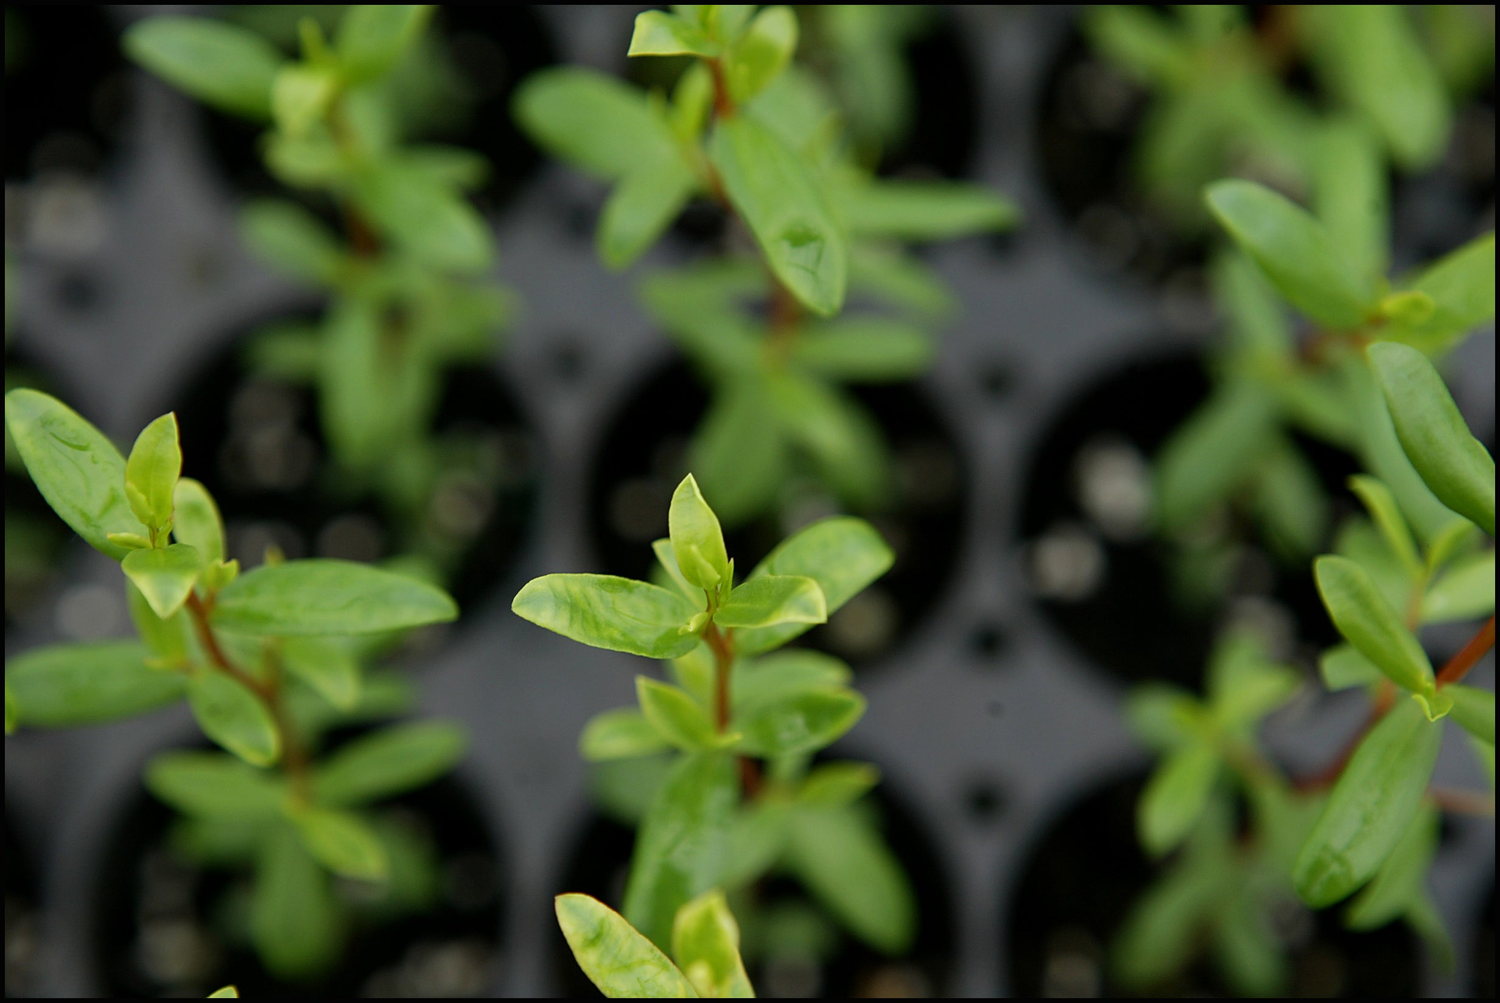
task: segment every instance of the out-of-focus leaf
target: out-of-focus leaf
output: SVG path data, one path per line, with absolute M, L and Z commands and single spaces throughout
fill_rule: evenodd
M 562 931 L 580 967 L 605 996 L 613 998 L 684 998 L 698 996 L 691 984 L 659 948 L 630 925 L 622 916 L 592 897 L 575 892 L 555 897 L 555 911 Z

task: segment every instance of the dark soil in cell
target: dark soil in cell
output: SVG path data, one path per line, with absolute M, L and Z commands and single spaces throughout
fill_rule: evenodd
M 1022 868 L 1008 907 L 1009 993 L 1020 997 L 1075 997 L 1131 995 L 1112 983 L 1106 959 L 1112 941 L 1131 908 L 1153 881 L 1158 869 L 1139 851 L 1135 835 L 1135 805 L 1145 780 L 1137 777 L 1114 781 L 1075 802 L 1035 840 Z M 1289 902 L 1285 922 L 1278 916 L 1278 926 L 1290 951 L 1290 996 L 1363 998 L 1412 996 L 1420 992 L 1422 973 L 1417 938 L 1404 926 L 1396 923 L 1368 933 L 1353 933 L 1341 927 L 1338 907 L 1313 914 Z M 1234 996 L 1209 964 L 1199 963 L 1157 991 L 1163 997 Z
M 893 569 L 805 637 L 807 643 L 861 666 L 891 653 L 943 596 L 956 565 L 967 504 L 967 472 L 955 438 L 924 393 L 913 383 L 852 388 L 853 395 L 877 418 L 896 460 L 899 499 L 894 510 L 883 513 L 854 513 L 869 518 L 897 554 Z M 676 361 L 651 374 L 633 391 L 606 425 L 608 430 L 598 447 L 589 492 L 589 527 L 604 572 L 648 580 L 655 562 L 650 541 L 667 535 L 667 513 L 672 491 L 687 472 L 684 456 L 691 435 L 706 410 L 709 398 L 685 362 Z M 822 510 L 791 514 L 790 524 L 771 514 L 725 534 L 728 547 L 742 576 L 800 524 L 834 512 Z
M 32 995 L 37 988 L 41 919 L 38 909 L 39 876 L 35 871 L 35 860 L 19 839 L 7 805 L 4 818 L 5 926 L 4 938 L 5 954 L 4 988 L 6 997 Z
M 421 533 L 460 553 L 446 583 L 464 611 L 484 598 L 505 572 L 530 526 L 541 458 L 510 390 L 487 368 L 456 368 L 449 371 L 432 427 L 433 434 L 461 436 L 477 444 L 488 478 L 459 470 L 441 477 L 421 513 L 413 517 L 389 511 L 375 497 L 351 495 L 342 485 L 321 431 L 314 389 L 255 374 L 242 361 L 247 338 L 260 325 L 249 325 L 222 350 L 203 364 L 174 401 L 181 431 L 185 475 L 202 480 L 221 506 L 230 553 L 248 567 L 260 563 L 267 545 L 278 545 L 288 559 L 318 556 L 373 561 L 403 553 L 406 541 Z
M 940 997 L 950 990 L 956 960 L 951 898 L 944 868 L 924 828 L 902 802 L 886 793 L 884 784 L 870 796 L 879 812 L 887 841 L 903 865 L 917 895 L 918 912 L 916 944 L 905 958 L 889 958 L 840 931 L 832 954 L 821 962 L 805 956 L 747 957 L 747 971 L 759 997 Z M 581 892 L 597 898 L 614 908 L 621 907 L 636 831 L 609 818 L 591 812 L 572 847 L 557 892 Z M 550 939 L 554 977 L 562 995 L 572 998 L 597 998 L 601 996 L 577 965 L 560 931 L 555 928 Z M 808 905 L 812 901 L 797 883 L 786 877 L 772 875 L 753 887 L 756 902 L 767 908 Z
M 128 114 L 131 81 L 119 48 L 119 33 L 106 8 L 96 5 L 19 4 L 5 6 L 5 177 L 7 182 L 60 173 L 89 176 L 97 175 L 112 158 Z
M 510 98 L 517 84 L 529 74 L 556 61 L 552 38 L 535 5 L 442 5 L 435 14 L 429 35 L 442 40 L 448 69 L 456 73 L 424 119 L 425 126 L 409 139 L 457 145 L 485 156 L 492 167 L 488 182 L 475 196 L 479 208 L 486 213 L 503 209 L 538 168 L 542 155 L 517 128 L 510 113 Z M 204 110 L 203 121 L 212 155 L 229 182 L 242 192 L 262 195 L 286 191 L 267 172 L 257 151 L 263 125 Z M 294 33 L 283 39 L 278 29 L 275 40 L 291 52 L 296 50 Z M 285 19 L 293 32 L 295 22 Z
M 1471 963 L 1472 974 L 1471 983 L 1472 995 L 1477 998 L 1496 998 L 1496 946 L 1495 881 L 1493 874 L 1488 884 L 1489 891 L 1480 920 L 1474 933 Z
M 1081 390 L 1039 437 L 1029 460 L 1019 531 L 1028 583 L 1049 621 L 1096 664 L 1127 683 L 1156 678 L 1195 687 L 1223 616 L 1237 613 L 1257 618 L 1277 634 L 1320 647 L 1334 642 L 1334 634 L 1318 598 L 1307 561 L 1288 566 L 1270 555 L 1252 525 L 1231 526 L 1243 544 L 1229 572 L 1229 593 L 1219 602 L 1188 604 L 1174 579 L 1172 546 L 1148 532 L 1151 464 L 1156 452 L 1210 390 L 1201 359 L 1188 352 L 1139 357 Z M 1358 470 L 1344 453 L 1301 438 L 1297 443 L 1318 470 L 1325 489 L 1337 500 L 1346 493 L 1345 479 Z M 1101 482 L 1113 493 L 1086 505 L 1086 480 Z
M 341 963 L 326 976 L 306 984 L 286 984 L 267 973 L 244 938 L 243 925 L 249 885 L 246 873 L 199 867 L 170 844 L 174 812 L 140 790 L 121 814 L 100 866 L 92 934 L 98 978 L 111 996 L 202 996 L 221 985 L 235 984 L 243 997 L 270 995 L 331 998 L 366 996 L 478 996 L 492 993 L 504 917 L 505 864 L 472 792 L 456 779 L 444 778 L 425 789 L 394 800 L 375 810 L 432 842 L 438 857 L 436 892 L 432 909 L 386 921 L 356 910 Z M 335 895 L 355 909 L 370 900 L 370 887 L 335 878 Z

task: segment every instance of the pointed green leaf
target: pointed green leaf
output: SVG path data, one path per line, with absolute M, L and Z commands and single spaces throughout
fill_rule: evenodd
M 950 239 L 977 233 L 1001 231 L 1013 228 L 1020 222 L 1020 210 L 1010 201 L 982 186 L 965 182 L 914 180 L 864 180 L 831 188 L 831 198 L 852 235 L 922 242 Z
M 1376 343 L 1367 350 L 1403 450 L 1430 490 L 1448 507 L 1470 519 L 1493 536 L 1495 531 L 1495 465 L 1487 450 L 1471 434 L 1439 374 L 1420 352 L 1404 344 Z
M 322 65 L 290 64 L 279 69 L 272 85 L 272 117 L 280 135 L 296 138 L 309 134 L 315 125 L 326 116 L 338 90 L 338 79 L 333 67 Z
M 830 615 L 887 571 L 894 561 L 894 554 L 872 525 L 857 518 L 837 516 L 814 523 L 785 540 L 754 569 L 749 580 L 765 575 L 806 576 L 817 582 L 824 596 L 826 609 Z M 743 630 L 735 635 L 736 651 L 748 655 L 770 650 L 803 633 L 808 626 L 799 624 L 785 624 L 773 627 Z
M 216 670 L 202 669 L 193 676 L 188 687 L 188 701 L 199 726 L 208 738 L 253 766 L 265 767 L 275 762 L 281 755 L 281 734 L 267 706 L 240 682 Z
M 636 676 L 636 686 L 639 704 L 644 717 L 661 737 L 677 748 L 690 752 L 716 748 L 722 744 L 721 736 L 698 703 L 682 689 L 642 676 Z
M 1153 856 L 1161 856 L 1175 848 L 1186 838 L 1203 813 L 1220 770 L 1221 759 L 1217 750 L 1206 743 L 1191 743 L 1169 754 L 1151 776 L 1137 806 L 1137 832 L 1143 847 Z
M 1435 305 L 1431 315 L 1423 319 L 1413 318 L 1394 324 L 1387 336 L 1431 353 L 1440 352 L 1494 318 L 1496 306 L 1495 285 L 1495 234 L 1491 232 L 1473 240 L 1429 266 L 1409 284 L 1411 291 L 1426 295 Z
M 690 603 L 696 603 L 702 591 L 691 584 L 683 576 L 678 563 L 670 539 L 660 538 L 652 542 L 653 552 L 657 559 L 661 570 L 665 575 L 665 582 L 658 579 L 663 585 L 667 582 L 676 587 Z
M 607 180 L 621 177 L 639 168 L 666 163 L 680 155 L 669 123 L 648 104 L 646 93 L 600 72 L 576 67 L 556 67 L 530 75 L 515 94 L 514 115 L 530 136 L 555 156 Z
M 698 55 L 707 58 L 717 57 L 720 53 L 720 45 L 705 36 L 699 25 L 673 14 L 658 10 L 640 12 L 636 17 L 627 55 L 634 56 Z
M 1451 684 L 1440 690 L 1452 700 L 1451 714 L 1454 720 L 1474 737 L 1493 746 L 1495 734 L 1495 693 L 1460 684 Z
M 1345 923 L 1351 930 L 1375 930 L 1402 916 L 1413 901 L 1426 894 L 1426 878 L 1438 846 L 1440 815 L 1431 805 L 1424 805 L 1412 820 L 1405 833 L 1370 882 L 1350 904 L 1345 913 Z
M 732 891 L 749 886 L 763 877 L 780 861 L 787 841 L 792 806 L 781 799 L 762 798 L 742 805 L 735 813 L 729 832 L 726 868 L 720 882 L 722 886 Z
M 1314 199 L 1317 216 L 1326 227 L 1337 254 L 1350 264 L 1354 274 L 1374 278 L 1384 276 L 1389 265 L 1389 197 L 1384 159 L 1378 144 L 1366 125 L 1359 120 L 1337 119 L 1325 126 L 1314 147 Z
M 127 498 L 137 519 L 153 531 L 171 522 L 173 511 L 173 495 L 183 465 L 175 413 L 168 413 L 149 423 L 138 436 L 126 462 L 125 475 Z
M 282 777 L 250 766 L 236 758 L 216 752 L 174 751 L 154 756 L 145 770 L 144 782 L 153 795 L 179 811 L 195 817 L 231 818 L 241 823 L 245 820 L 275 817 L 280 811 L 288 793 L 286 781 Z
M 584 644 L 655 658 L 674 658 L 689 652 L 698 642 L 697 635 L 681 631 L 699 610 L 677 592 L 621 577 L 586 574 L 551 574 L 532 580 L 517 594 L 512 604 L 513 611 L 524 619 Z
M 25 388 L 8 391 L 5 397 L 6 425 L 33 483 L 59 517 L 92 546 L 118 561 L 129 551 L 107 539 L 111 533 L 144 533 L 143 526 L 133 513 L 125 495 L 125 461 L 113 444 L 95 427 L 58 400 L 46 394 Z
M 1392 553 L 1399 559 L 1411 578 L 1416 581 L 1424 574 L 1424 568 L 1415 543 L 1394 497 L 1386 486 L 1376 478 L 1365 475 L 1355 475 L 1348 480 L 1349 487 L 1363 503 Z
M 1215 257 L 1211 274 L 1216 301 L 1225 313 L 1236 346 L 1259 355 L 1276 357 L 1288 355 L 1293 345 L 1291 328 L 1283 305 L 1265 277 L 1248 256 L 1237 250 L 1229 249 Z
M 629 924 L 622 916 L 592 897 L 575 892 L 555 897 L 555 911 L 560 927 L 579 966 L 604 995 L 611 998 L 693 998 L 697 996 L 691 984 L 661 950 Z
M 1126 721 L 1135 737 L 1149 748 L 1162 753 L 1173 750 L 1201 736 L 1207 721 L 1207 714 L 1199 700 L 1177 687 L 1160 683 L 1148 683 L 1133 688 L 1127 696 L 1125 710 Z
M 135 62 L 195 98 L 226 112 L 260 120 L 270 117 L 272 82 L 284 59 L 271 43 L 254 32 L 219 19 L 159 16 L 135 22 L 124 33 L 122 48 Z
M 306 848 L 313 858 L 333 872 L 346 877 L 369 881 L 383 880 L 389 873 L 389 859 L 378 836 L 363 820 L 353 813 L 315 808 L 301 808 L 292 813 L 291 817 Z
M 337 960 L 344 935 L 339 906 L 333 896 L 329 876 L 306 850 L 300 837 L 290 823 L 277 825 L 261 849 L 250 903 L 249 932 L 261 964 L 280 978 L 305 980 L 328 969 Z
M 807 455 L 820 479 L 849 506 L 862 509 L 878 509 L 890 503 L 894 479 L 893 464 L 883 431 L 871 413 L 846 390 L 831 383 L 794 370 L 774 371 L 768 381 L 775 418 L 786 439 Z
M 1245 485 L 1260 461 L 1276 447 L 1274 401 L 1263 387 L 1242 380 L 1226 384 L 1174 431 L 1157 456 L 1154 488 L 1158 512 L 1163 527 L 1172 532 L 1183 531 L 1204 515 L 1208 508 L 1227 499 Z
M 847 686 L 853 678 L 852 670 L 837 658 L 810 649 L 796 648 L 737 663 L 731 677 L 732 704 L 736 714 L 755 706 L 779 700 L 797 693 L 815 689 Z
M 1213 874 L 1206 868 L 1185 862 L 1174 867 L 1144 892 L 1130 908 L 1110 949 L 1110 970 L 1125 987 L 1142 990 L 1161 983 L 1184 968 L 1198 948 L 1198 937 L 1216 900 L 1223 890 L 1222 876 Z
M 1090 10 L 1082 23 L 1090 42 L 1109 59 L 1111 63 L 1140 83 L 1154 87 L 1174 87 L 1182 83 L 1192 71 L 1194 54 L 1191 41 L 1180 28 L 1157 11 L 1125 5 L 1100 5 Z
M 737 586 L 726 601 L 715 611 L 714 619 L 721 626 L 731 628 L 752 628 L 772 626 L 785 623 L 814 624 L 827 622 L 827 610 L 822 591 L 813 579 L 799 576 L 761 575 Z
M 624 915 L 657 945 L 669 944 L 673 920 L 678 909 L 692 898 L 718 885 L 726 864 L 727 833 L 739 792 L 733 757 L 721 752 L 691 753 L 680 758 L 657 793 L 643 821 L 638 834 L 624 900 Z
M 860 799 L 877 785 L 880 779 L 879 770 L 872 764 L 856 762 L 833 762 L 820 765 L 810 770 L 798 791 L 797 798 L 799 802 L 815 805 L 834 807 L 852 804 Z
M 884 382 L 910 379 L 926 370 L 935 356 L 932 336 L 914 324 L 894 318 L 866 316 L 841 318 L 833 321 L 805 325 L 792 345 L 791 360 L 811 372 L 837 380 L 855 382 Z
M 262 261 L 292 278 L 323 285 L 334 283 L 345 261 L 343 249 L 330 229 L 308 210 L 288 200 L 263 198 L 250 201 L 239 213 L 239 232 L 248 249 Z
M 222 560 L 225 555 L 224 531 L 221 517 L 215 501 L 200 482 L 187 478 L 180 478 L 174 492 L 174 508 L 173 537 L 177 543 L 188 545 L 198 553 L 203 568 Z
M 391 158 L 385 158 L 365 165 L 353 178 L 353 197 L 379 232 L 412 257 L 431 267 L 463 273 L 481 272 L 492 264 L 495 253 L 491 234 L 483 218 L 454 187 L 436 180 L 422 166 Z
M 1477 618 L 1495 612 L 1495 550 L 1489 549 L 1457 559 L 1426 592 L 1422 601 L 1421 619 L 1424 624 Z
M 1258 641 L 1250 635 L 1231 633 L 1219 643 L 1209 666 L 1208 692 L 1215 716 L 1222 725 L 1228 728 L 1258 723 L 1260 719 L 1289 700 L 1301 687 L 1302 677 L 1295 669 L 1271 661 Z
M 1209 184 L 1205 196 L 1210 209 L 1233 238 L 1252 257 L 1285 298 L 1312 319 L 1341 330 L 1362 326 L 1375 297 L 1374 278 L 1355 275 L 1350 265 L 1340 258 L 1330 235 L 1314 217 L 1284 197 L 1254 182 L 1232 179 Z
M 602 211 L 596 236 L 596 246 L 601 259 L 611 269 L 625 268 L 652 246 L 677 217 L 698 187 L 697 179 L 683 158 L 675 155 L 666 160 L 639 167 L 624 176 L 612 192 Z
M 378 77 L 390 69 L 402 55 L 412 48 L 425 30 L 433 9 L 432 5 L 355 5 L 350 7 L 340 22 L 335 42 L 341 74 L 351 83 L 358 83 Z
M 765 419 L 771 407 L 763 380 L 757 375 L 742 379 L 724 379 L 716 386 L 710 411 L 700 424 L 689 447 L 689 464 L 707 495 L 714 497 L 715 512 L 725 524 L 740 524 L 769 507 L 784 480 L 787 452 L 779 430 Z
M 814 808 L 808 805 L 794 813 L 785 863 L 804 885 L 853 935 L 884 953 L 898 956 L 908 950 L 916 931 L 916 898 L 897 858 L 866 817 L 852 808 Z
M 730 94 L 735 102 L 745 102 L 759 93 L 787 67 L 797 46 L 799 33 L 797 17 L 792 8 L 784 5 L 767 6 L 757 14 L 742 34 L 730 47 L 723 61 L 723 71 Z
M 590 719 L 580 736 L 579 744 L 580 752 L 584 759 L 594 762 L 651 755 L 668 750 L 671 745 L 645 715 L 634 709 L 623 708 L 603 712 Z
M 719 122 L 709 143 L 709 155 L 734 206 L 748 224 L 776 277 L 806 306 L 821 317 L 836 314 L 843 305 L 848 270 L 846 242 L 829 209 L 822 189 L 799 156 L 771 131 L 749 117 L 741 115 Z
M 755 998 L 740 955 L 740 932 L 722 891 L 714 890 L 693 899 L 679 909 L 674 920 L 672 939 L 672 951 L 675 960 L 699 994 L 705 998 Z
M 313 787 L 317 803 L 337 807 L 364 805 L 425 786 L 448 772 L 462 759 L 468 744 L 467 734 L 460 726 L 445 722 L 414 722 L 384 728 L 350 742 L 322 760 L 313 771 Z
M 713 591 L 723 583 L 728 585 L 729 573 L 728 559 L 719 521 L 705 500 L 693 475 L 689 473 L 674 491 L 668 517 L 671 542 L 680 570 L 688 582 L 707 591 Z
M 239 993 L 236 986 L 231 985 L 220 988 L 209 994 L 207 998 L 239 998 Z
M 310 558 L 277 565 L 263 565 L 239 576 L 219 593 L 211 618 L 216 627 L 233 633 L 294 636 L 353 635 L 390 631 L 455 620 L 459 614 L 455 603 L 444 591 L 414 578 L 349 561 Z
M 186 690 L 186 678 L 179 672 L 148 667 L 149 649 L 134 641 L 108 641 L 52 646 L 29 651 L 7 662 L 5 676 L 8 707 L 20 725 L 40 727 L 65 727 L 99 723 L 140 714 L 181 698 Z
M 846 688 L 824 687 L 795 693 L 773 700 L 748 706 L 744 712 L 735 714 L 734 727 L 744 735 L 737 748 L 755 755 L 770 758 L 811 753 L 828 746 L 849 731 L 864 713 L 867 701 L 861 694 Z
M 1385 676 L 1378 666 L 1367 658 L 1351 645 L 1343 644 L 1326 650 L 1321 656 L 1319 664 L 1320 673 L 1327 688 L 1332 691 L 1380 682 Z
M 339 638 L 293 637 L 282 640 L 280 644 L 281 662 L 288 672 L 305 683 L 336 708 L 347 711 L 358 705 L 362 689 L 362 674 L 358 657 L 350 644 Z
M 1288 966 L 1283 943 L 1260 896 L 1250 892 L 1241 892 L 1228 901 L 1218 903 L 1214 941 L 1215 955 L 1231 986 L 1241 995 L 1260 998 L 1282 995 L 1286 983 Z
M 201 562 L 199 553 L 192 546 L 176 543 L 161 549 L 134 550 L 127 554 L 121 564 L 122 569 L 133 585 L 137 588 L 158 617 L 165 620 L 177 612 L 190 594 L 199 575 Z
M 1346 558 L 1326 554 L 1315 562 L 1314 567 L 1318 588 L 1330 616 L 1340 633 L 1394 682 L 1411 692 L 1420 692 L 1433 682 L 1433 669 L 1419 642 L 1403 624 L 1402 619 L 1361 566 Z
M 1312 908 L 1322 908 L 1344 898 L 1373 876 L 1400 841 L 1415 816 L 1434 769 L 1443 728 L 1427 720 L 1414 701 L 1401 700 L 1364 738 L 1345 768 L 1294 867 L 1293 878 L 1298 895 Z

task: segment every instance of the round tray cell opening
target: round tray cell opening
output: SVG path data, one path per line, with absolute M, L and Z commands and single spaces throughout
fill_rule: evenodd
M 849 388 L 854 396 L 876 419 L 895 459 L 897 502 L 890 511 L 858 514 L 868 518 L 897 554 L 893 569 L 835 613 L 829 622 L 804 635 L 804 641 L 861 667 L 886 657 L 917 628 L 945 592 L 955 571 L 967 503 L 968 475 L 957 439 L 922 390 L 913 383 Z M 656 564 L 651 541 L 668 535 L 667 516 L 672 491 L 687 472 L 685 458 L 691 435 L 707 410 L 708 398 L 697 376 L 680 359 L 648 375 L 628 396 L 606 425 L 606 432 L 596 452 L 589 493 L 589 525 L 604 572 L 648 580 Z M 726 544 L 741 579 L 787 535 L 809 522 L 838 511 L 833 499 L 811 480 L 804 489 L 793 488 L 779 511 L 726 531 Z
M 741 927 L 747 973 L 759 997 L 926 997 L 947 995 L 952 989 L 956 964 L 951 892 L 946 868 L 925 828 L 904 799 L 888 790 L 889 781 L 884 781 L 863 803 L 879 818 L 886 840 L 908 875 L 916 895 L 917 935 L 911 950 L 903 957 L 888 957 L 852 937 L 792 878 L 774 873 L 731 900 Z M 634 821 L 627 825 L 614 816 L 590 812 L 575 835 L 556 892 L 583 892 L 619 909 L 623 898 L 635 836 Z M 555 924 L 550 940 L 553 975 L 560 994 L 571 998 L 598 998 L 600 994 L 579 968 Z M 665 764 L 649 761 L 640 771 L 644 777 L 657 765 L 656 777 L 664 776 Z
M 1019 529 L 1020 556 L 1027 587 L 1050 622 L 1100 668 L 1126 682 L 1158 679 L 1196 686 L 1220 626 L 1230 621 L 1255 627 L 1280 658 L 1318 651 L 1336 641 L 1312 579 L 1310 562 L 1281 560 L 1256 526 L 1229 514 L 1208 524 L 1214 535 L 1202 552 L 1167 542 L 1151 533 L 1152 465 L 1159 449 L 1207 396 L 1209 387 L 1201 358 L 1187 352 L 1169 352 L 1136 357 L 1088 384 L 1064 404 L 1038 439 L 1029 461 Z M 1344 483 L 1358 469 L 1345 453 L 1294 435 L 1296 445 L 1315 468 L 1325 492 L 1334 499 L 1334 527 L 1344 511 L 1354 511 Z
M 541 154 L 517 129 L 510 112 L 511 93 L 527 75 L 557 61 L 552 36 L 534 5 L 443 5 L 435 13 L 423 46 L 392 77 L 404 139 L 456 145 L 483 155 L 490 163 L 489 181 L 474 195 L 477 206 L 487 214 L 505 208 L 541 164 Z M 227 181 L 241 193 L 261 195 L 287 191 L 267 171 L 259 154 L 259 137 L 267 126 L 205 109 L 203 119 L 210 152 Z M 330 35 L 336 28 L 343 8 L 257 5 L 230 8 L 223 16 L 263 34 L 289 54 L 298 53 L 297 24 L 304 15 L 317 17 Z
M 1009 994 L 1022 997 L 1104 997 L 1137 995 L 1114 981 L 1109 958 L 1114 940 L 1134 905 L 1159 876 L 1160 866 L 1148 860 L 1138 847 L 1135 832 L 1135 809 L 1145 778 L 1137 775 L 1105 783 L 1072 803 L 1036 838 L 1025 855 L 1006 911 Z M 1272 922 L 1288 959 L 1288 995 L 1359 998 L 1417 995 L 1423 978 L 1419 942 L 1406 926 L 1396 923 L 1363 934 L 1344 929 L 1339 906 L 1313 914 L 1290 897 L 1272 909 Z M 1147 993 L 1161 997 L 1235 996 L 1205 953 L 1178 975 Z
M 316 998 L 484 996 L 493 993 L 504 920 L 505 865 L 472 790 L 451 776 L 369 810 L 374 825 L 396 832 L 423 864 L 406 869 L 423 881 L 400 908 L 374 884 L 333 877 L 333 896 L 344 924 L 342 954 L 333 969 L 306 981 L 286 982 L 266 971 L 250 944 L 248 928 L 253 872 L 246 866 L 207 866 L 181 848 L 187 840 L 178 815 L 142 790 L 132 795 L 115 823 L 99 864 L 93 933 L 96 972 L 106 994 L 117 996 L 203 996 L 221 985 L 235 984 L 243 997 L 270 995 Z
M 199 366 L 173 401 L 179 420 L 185 475 L 202 481 L 217 500 L 224 519 L 229 550 L 246 568 L 260 563 L 268 546 L 277 546 L 288 559 L 323 556 L 370 562 L 415 553 L 437 570 L 463 611 L 484 602 L 505 574 L 530 529 L 541 456 L 511 391 L 490 369 L 475 367 L 447 370 L 426 443 L 437 466 L 419 475 L 427 488 L 418 499 L 397 501 L 394 491 L 356 490 L 336 465 L 322 430 L 318 396 L 312 385 L 275 377 L 250 365 L 247 354 L 256 337 L 281 323 L 314 321 L 316 314 L 279 315 L 262 324 L 247 324 L 224 341 L 226 347 Z

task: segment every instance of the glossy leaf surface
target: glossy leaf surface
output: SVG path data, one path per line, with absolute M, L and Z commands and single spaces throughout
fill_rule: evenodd
M 586 574 L 551 574 L 530 581 L 514 598 L 511 609 L 524 619 L 584 644 L 655 658 L 674 658 L 690 651 L 699 641 L 695 634 L 683 633 L 682 628 L 700 611 L 677 592 L 621 577 Z
M 211 616 L 215 626 L 233 633 L 294 636 L 355 635 L 404 629 L 454 620 L 458 614 L 457 606 L 445 592 L 417 579 L 355 562 L 329 559 L 307 559 L 274 566 L 264 565 L 239 576 L 220 592 Z
M 146 663 L 150 650 L 134 641 L 108 641 L 52 646 L 31 650 L 8 661 L 4 670 L 8 711 L 19 725 L 42 727 L 67 727 L 99 723 L 140 714 L 182 698 L 187 686 L 183 673 L 149 667 Z

